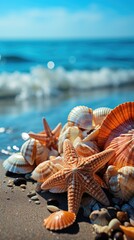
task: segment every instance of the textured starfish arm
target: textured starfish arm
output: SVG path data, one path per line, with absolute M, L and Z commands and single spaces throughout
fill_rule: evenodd
M 41 186 L 42 189 L 47 190 L 57 187 L 60 185 L 60 186 L 64 185 L 62 186 L 66 186 L 66 174 L 63 170 L 59 170 L 58 172 L 48 178 Z
M 46 135 L 44 132 L 44 134 L 40 133 L 36 133 L 38 134 L 30 132 L 29 131 L 29 135 L 30 137 L 36 139 L 34 140 L 38 140 L 38 141 L 43 143 L 44 144 L 49 141 L 49 139 Z
M 115 156 L 115 151 L 112 149 L 108 149 L 110 150 L 105 150 L 99 153 L 93 155 L 88 158 L 85 158 L 85 160 L 84 164 L 87 168 L 89 167 L 91 171 L 95 172 L 102 168 L 109 160 Z
M 62 128 L 62 124 L 60 122 L 55 128 L 55 130 L 54 128 L 52 132 L 56 139 L 57 138 L 58 138 L 60 134 Z
M 45 118 L 43 118 L 43 123 L 45 131 L 48 136 L 52 136 L 52 132 Z
M 106 206 L 110 206 L 108 205 L 110 204 L 108 199 L 106 195 L 101 188 L 97 182 L 93 180 L 95 179 L 91 178 L 88 178 L 86 182 L 84 188 L 85 186 L 85 192 L 86 192 L 92 196 L 94 198 L 101 203 Z
M 64 142 L 63 146 L 64 158 L 65 163 L 71 166 L 76 166 L 78 163 L 80 159 L 78 157 L 77 153 L 70 140 L 66 139 Z
M 75 174 L 72 180 L 71 178 L 70 182 L 69 180 L 68 193 L 68 211 L 73 212 L 74 212 L 76 215 L 79 209 L 80 204 L 83 193 L 83 190 L 82 185 L 78 180 Z

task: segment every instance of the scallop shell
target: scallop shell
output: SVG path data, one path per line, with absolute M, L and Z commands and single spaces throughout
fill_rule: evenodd
M 30 165 L 24 158 L 21 153 L 15 153 L 12 155 L 3 162 L 3 167 L 8 171 L 14 173 L 21 174 L 25 174 L 31 172 L 32 172 L 32 171 L 35 167 L 35 165 Z
M 74 107 L 71 111 L 68 116 L 68 123 L 73 123 L 73 125 L 77 126 L 82 129 L 84 130 L 88 130 L 88 131 L 92 129 L 93 129 L 93 113 L 92 109 L 85 106 L 76 106 L 78 107 Z
M 25 142 L 24 143 L 21 148 L 20 150 L 23 156 L 30 165 L 33 165 L 36 161 L 36 165 L 37 165 L 42 162 L 48 159 L 49 153 L 49 149 L 45 146 L 39 142 L 39 141 L 32 138 L 29 139 Z
M 128 227 L 120 225 L 121 230 L 123 231 L 128 238 L 129 240 L 133 240 L 134 238 L 134 227 Z
M 31 177 L 35 180 L 42 183 L 49 177 L 53 174 L 60 170 L 60 169 L 64 167 L 62 166 L 63 162 L 60 157 L 58 157 L 54 160 L 48 160 L 39 164 L 34 170 Z
M 110 190 L 114 196 L 122 199 L 123 200 L 129 200 L 133 195 L 134 197 L 134 167 L 128 166 L 124 167 L 123 167 L 117 171 L 117 174 L 113 173 L 115 174 L 109 178 L 109 186 Z
M 105 149 L 110 148 L 114 149 L 116 153 L 116 157 L 112 159 L 108 162 L 108 165 L 114 165 L 120 168 L 124 166 L 134 166 L 134 102 L 127 102 L 118 106 L 109 113 L 103 122 L 99 132 L 98 138 L 98 142 L 99 146 Z
M 44 225 L 43 223 L 44 227 L 45 227 L 50 230 L 60 230 L 66 228 L 74 223 L 76 219 L 76 217 L 75 213 L 61 210 L 60 211 L 52 213 L 48 218 L 44 219 Z
M 107 107 L 101 107 L 99 108 L 98 108 L 94 110 L 93 111 L 93 117 L 95 125 L 101 125 L 106 116 L 110 113 L 112 109 Z
M 96 142 L 91 141 L 87 143 L 88 144 L 82 142 L 78 143 L 75 148 L 77 152 L 78 155 L 81 156 L 86 157 L 90 156 L 99 152 L 98 146 L 97 146 Z

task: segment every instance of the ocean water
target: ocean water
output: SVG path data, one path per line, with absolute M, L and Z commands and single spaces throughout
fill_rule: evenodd
M 74 40 L 28 41 L 0 41 L 0 158 L 7 158 L 6 151 L 18 151 L 23 142 L 22 133 L 31 131 L 38 132 L 42 130 L 42 117 L 46 117 L 52 129 L 60 122 L 64 125 L 67 120 L 67 116 L 72 108 L 78 105 L 85 105 L 94 109 L 98 107 L 105 106 L 113 108 L 119 104 L 128 101 L 134 101 L 134 39 L 101 39 L 97 40 Z

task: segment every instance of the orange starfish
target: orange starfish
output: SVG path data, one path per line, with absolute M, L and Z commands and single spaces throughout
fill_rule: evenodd
M 52 131 L 50 128 L 45 118 L 43 118 L 44 131 L 43 131 L 39 133 L 34 133 L 30 132 L 29 135 L 30 137 L 35 139 L 42 143 L 44 145 L 48 147 L 48 148 L 52 148 L 51 147 L 57 150 L 57 145 L 58 139 L 61 129 L 61 123 L 59 123 Z
M 50 177 L 42 184 L 41 188 L 45 190 L 52 189 L 53 188 L 59 187 L 67 189 L 68 195 L 68 210 L 70 213 L 77 214 L 80 204 L 83 193 L 85 192 L 89 194 L 98 201 L 102 203 L 104 205 L 109 205 L 109 201 L 107 197 L 103 191 L 100 186 L 96 181 L 94 176 L 95 172 L 96 172 L 100 169 L 115 155 L 115 151 L 111 149 L 95 154 L 89 157 L 85 157 L 79 156 L 78 155 L 70 140 L 66 139 L 64 142 L 63 151 L 64 160 L 65 164 L 64 168 L 60 170 L 56 173 Z M 55 230 L 58 228 L 55 229 L 55 225 L 51 226 L 50 221 L 50 215 L 47 220 L 45 218 L 44 224 L 47 228 Z M 58 226 L 59 228 L 58 229 L 62 229 L 61 228 L 60 222 Z M 75 221 L 75 218 L 73 214 L 72 217 Z M 72 221 L 70 220 L 70 221 L 72 225 Z M 63 219 L 63 215 L 62 213 L 62 217 Z M 53 216 L 54 218 L 54 213 Z M 56 217 L 57 219 L 57 214 Z

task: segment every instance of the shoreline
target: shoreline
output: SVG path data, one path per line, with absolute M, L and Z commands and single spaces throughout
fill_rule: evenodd
M 62 204 L 66 202 L 66 194 L 53 194 L 48 192 L 41 194 L 37 193 L 40 203 L 39 205 L 36 205 L 34 201 L 30 201 L 27 195 L 31 190 L 35 190 L 36 184 L 32 182 L 28 181 L 26 187 L 26 189 L 22 190 L 19 186 L 9 187 L 7 185 L 8 181 L 13 178 L 5 176 L 5 171 L 2 165 L 2 161 L 0 161 L 0 210 L 1 214 L 0 221 L 0 240 L 21 240 L 25 239 L 30 240 L 40 240 L 44 239 L 55 240 L 55 239 L 62 240 L 62 239 L 66 240 L 70 239 L 71 240 L 80 239 L 85 240 L 89 239 L 94 240 L 96 235 L 91 224 L 89 222 L 88 218 L 81 217 L 81 213 L 78 214 L 76 222 L 71 226 L 67 228 L 60 231 L 54 232 L 50 231 L 43 227 L 43 221 L 46 217 L 50 215 L 50 214 L 46 207 L 48 198 L 56 198 L 59 202 L 59 206 L 63 209 L 67 207 L 65 203 L 63 207 Z

